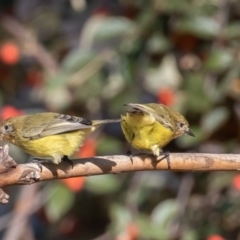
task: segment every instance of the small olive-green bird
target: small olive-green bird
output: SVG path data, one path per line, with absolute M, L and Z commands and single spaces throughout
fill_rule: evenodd
M 59 163 L 63 160 L 70 161 L 68 158 L 83 145 L 85 138 L 99 126 L 103 124 L 115 122 L 119 122 L 121 119 L 111 120 L 93 120 L 93 121 L 78 117 L 56 113 L 47 112 L 45 113 L 40 113 L 15 117 L 3 121 L 0 126 L 0 135 L 2 139 L 19 147 L 31 155 L 39 157 L 52 157 L 55 164 Z
M 146 150 L 151 151 L 154 156 L 159 156 L 162 152 L 162 148 L 166 145 L 172 140 L 182 135 L 186 135 L 194 136 L 194 135 L 189 128 L 189 125 L 187 121 L 184 116 L 177 112 L 162 104 L 151 103 L 147 104 L 142 104 L 128 103 L 130 104 L 123 104 L 132 108 L 131 110 L 126 112 L 126 115 L 121 115 L 121 126 L 124 134 L 130 145 L 137 149 Z

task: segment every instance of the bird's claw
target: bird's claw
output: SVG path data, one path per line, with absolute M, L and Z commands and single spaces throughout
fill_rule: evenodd
M 34 158 L 32 161 L 32 163 L 36 164 L 39 168 L 40 170 L 40 172 L 42 172 L 43 166 L 41 163 L 41 159 Z
M 133 163 L 133 156 L 131 150 L 128 150 L 126 154 L 130 157 L 131 162 Z
M 73 169 L 74 166 L 73 161 L 68 158 L 68 156 L 63 156 L 62 159 L 62 161 L 68 162 L 71 166 Z
M 158 159 L 158 163 L 159 162 L 165 159 L 167 160 L 168 168 L 169 169 L 171 169 L 170 158 L 170 152 L 168 151 L 164 151 L 166 152 L 160 152 L 160 154 L 158 155 L 163 156 L 162 158 Z

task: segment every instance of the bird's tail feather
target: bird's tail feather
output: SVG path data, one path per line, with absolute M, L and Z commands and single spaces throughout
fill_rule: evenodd
M 110 123 L 120 122 L 122 120 L 120 119 L 105 119 L 103 120 L 94 120 L 92 121 L 94 126 L 99 125 Z

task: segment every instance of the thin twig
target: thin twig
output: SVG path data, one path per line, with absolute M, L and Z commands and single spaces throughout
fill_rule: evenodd
M 22 43 L 25 48 L 29 54 L 35 57 L 46 71 L 49 75 L 53 75 L 57 72 L 58 68 L 58 64 L 57 63 L 50 53 L 46 50 L 44 46 L 39 43 L 37 39 L 33 34 L 32 32 L 19 22 L 17 21 L 13 18 L 8 16 L 5 16 L 1 18 L 1 24 L 3 28 L 11 34 Z
M 49 201 L 55 193 L 55 189 L 53 190 L 50 185 L 47 184 L 39 190 L 38 191 L 34 196 L 34 201 L 31 201 L 33 204 L 31 208 L 30 210 L 29 208 L 29 215 L 30 215 L 37 211 Z M 14 217 L 14 211 L 12 211 L 0 217 L 0 231 L 2 231 L 4 229 L 9 227 L 12 223 L 12 221 Z M 24 220 L 25 216 L 21 216 L 23 217 L 18 220 L 20 221 Z M 29 201 L 26 201 L 26 203 L 27 205 Z M 28 188 L 28 186 L 25 187 Z M 51 192 L 50 190 L 51 188 Z
M 20 194 L 18 203 L 15 209 L 15 213 L 10 225 L 3 237 L 2 239 L 5 240 L 10 240 L 14 239 L 15 240 L 22 239 L 23 234 L 25 231 L 25 229 L 28 224 L 27 222 L 30 215 L 35 204 L 34 197 L 36 195 L 37 189 L 37 185 L 33 185 L 29 187 L 25 186 L 24 186 Z M 31 201 L 28 200 L 31 199 Z
M 179 237 L 180 236 L 181 224 L 181 220 L 183 217 L 186 210 L 187 206 L 194 184 L 194 179 L 192 175 L 190 174 L 186 174 L 182 179 L 179 189 L 177 197 L 178 207 L 179 205 L 179 211 L 176 217 L 175 221 L 172 225 L 171 230 L 171 235 L 172 239 L 175 239 Z
M 83 84 L 98 71 L 104 66 L 104 64 L 115 56 L 115 53 L 109 49 L 104 49 L 103 51 L 98 54 L 88 63 L 82 68 L 71 76 L 68 81 L 67 86 L 72 88 L 75 87 L 79 86 Z

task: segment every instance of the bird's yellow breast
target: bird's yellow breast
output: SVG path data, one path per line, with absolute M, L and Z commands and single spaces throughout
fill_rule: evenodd
M 138 149 L 151 150 L 152 145 L 158 145 L 160 149 L 161 148 L 165 146 L 167 144 L 174 138 L 174 134 L 170 129 L 165 127 L 157 121 L 155 119 L 152 123 L 152 118 L 148 118 L 144 117 L 147 115 L 142 115 L 142 122 L 146 123 L 144 124 L 139 124 L 139 122 L 141 122 L 139 115 L 138 116 L 138 123 L 136 124 L 135 120 L 135 116 L 126 118 L 126 116 L 122 116 L 122 122 L 121 124 L 124 134 L 128 141 L 132 143 L 132 146 Z
M 20 144 L 15 143 L 21 148 L 28 153 L 34 156 L 44 157 L 48 157 L 50 156 L 54 157 L 55 155 L 62 156 L 67 155 L 65 156 L 70 156 L 82 146 L 85 138 L 85 135 L 92 130 L 88 129 L 90 130 L 80 131 L 78 130 L 69 132 L 45 137 L 35 140 L 27 140 L 23 141 L 22 140 Z

